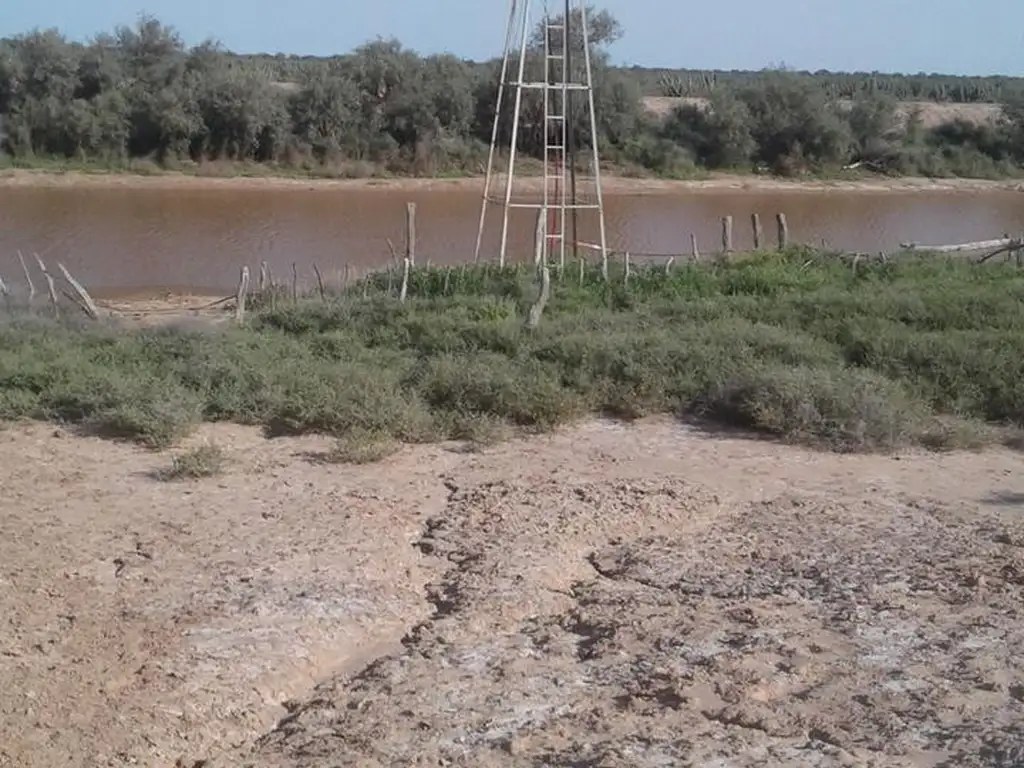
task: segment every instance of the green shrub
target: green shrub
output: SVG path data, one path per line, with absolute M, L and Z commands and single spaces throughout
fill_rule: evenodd
M 370 431 L 356 430 L 337 440 L 334 446 L 327 456 L 327 460 L 333 463 L 344 463 L 360 465 L 378 462 L 398 452 L 400 448 L 400 443 L 389 435 Z
M 171 466 L 167 469 L 158 473 L 158 478 L 165 481 L 196 480 L 216 476 L 222 473 L 226 464 L 226 457 L 222 449 L 214 443 L 205 443 L 173 457 Z
M 670 412 L 693 414 L 795 440 L 846 450 L 877 450 L 917 441 L 936 447 L 998 439 L 992 429 L 1024 428 L 1024 273 L 1011 265 L 970 263 L 924 255 L 858 265 L 856 271 L 829 254 L 796 249 L 725 263 L 684 265 L 676 269 L 637 267 L 627 288 L 620 274 L 605 284 L 597 265 L 556 280 L 541 327 L 527 334 L 521 322 L 531 269 L 488 267 L 414 270 L 414 284 L 425 293 L 403 302 L 380 295 L 363 299 L 361 285 L 327 302 L 302 300 L 295 306 L 256 310 L 246 325 L 225 330 L 173 327 L 157 330 L 107 327 L 22 317 L 0 324 L 0 422 L 39 417 L 160 448 L 187 434 L 199 420 L 225 420 L 263 426 L 269 435 L 320 432 L 361 445 L 371 437 L 401 443 L 452 437 L 485 444 L 522 428 L 547 431 L 592 412 L 627 418 Z
M 907 444 L 923 433 L 928 420 L 928 411 L 912 401 L 898 385 L 874 373 L 847 369 L 826 370 L 801 367 L 757 367 L 740 372 L 714 384 L 696 403 L 696 412 L 705 417 L 725 424 L 767 433 L 788 441 L 820 444 L 839 451 L 890 450 Z
M 583 400 L 562 386 L 557 368 L 538 361 L 516 361 L 494 353 L 482 352 L 465 356 L 443 355 L 425 360 L 413 379 L 423 399 L 431 408 L 458 413 L 495 416 L 524 427 L 549 428 L 568 422 L 579 416 L 586 409 Z

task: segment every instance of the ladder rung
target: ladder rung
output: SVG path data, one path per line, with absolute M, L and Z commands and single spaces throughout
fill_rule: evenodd
M 563 89 L 585 91 L 591 88 L 583 83 L 556 83 L 558 84 L 539 82 L 511 82 L 510 85 L 517 86 L 528 89 L 547 89 L 555 91 L 559 91 Z
M 565 119 L 563 115 L 546 115 L 547 119 L 552 120 L 563 120 Z
M 542 203 L 520 203 L 510 202 L 506 207 L 516 209 L 543 210 L 544 207 Z M 565 210 L 595 210 L 601 207 L 596 204 L 572 204 L 566 203 Z M 488 201 L 495 204 L 505 205 L 503 199 L 489 195 Z M 562 207 L 552 203 L 548 205 L 548 209 L 557 208 Z

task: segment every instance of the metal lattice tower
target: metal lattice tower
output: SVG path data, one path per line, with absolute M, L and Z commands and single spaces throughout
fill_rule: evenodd
M 536 211 L 535 259 L 565 267 L 567 257 L 578 258 L 580 247 L 599 252 L 603 269 L 607 271 L 607 248 L 594 103 L 590 44 L 585 0 L 553 0 L 535 0 L 532 4 L 537 16 L 531 15 L 531 0 L 511 0 L 474 258 L 480 261 L 489 209 L 499 206 L 502 212 L 498 262 L 505 265 L 509 247 L 509 218 L 517 210 Z M 523 157 L 526 148 L 542 161 L 539 191 L 536 183 L 516 184 L 518 167 L 538 158 Z M 579 240 L 579 218 L 584 217 L 591 226 L 593 243 Z M 589 147 L 581 147 L 577 132 L 580 127 L 589 135 Z M 507 146 L 507 167 L 499 171 L 495 166 Z M 553 17 L 547 4 L 559 5 Z

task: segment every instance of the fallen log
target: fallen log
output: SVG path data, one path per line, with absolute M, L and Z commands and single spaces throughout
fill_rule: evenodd
M 947 253 L 977 251 L 1018 246 L 1022 243 L 1020 239 L 1004 237 L 997 239 L 957 244 L 927 246 L 916 243 L 901 243 L 900 248 L 906 250 L 914 250 L 938 253 Z

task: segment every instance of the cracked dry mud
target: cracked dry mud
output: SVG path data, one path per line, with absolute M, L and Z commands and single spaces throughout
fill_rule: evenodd
M 32 427 L 4 431 L 0 528 L 0 686 L 0 764 L 18 765 L 285 766 L 1024 766 L 1024 457 L 1007 451 L 947 455 L 835 456 L 729 436 L 708 436 L 665 420 L 625 426 L 599 422 L 470 454 L 444 446 L 416 447 L 373 467 L 324 466 L 307 460 L 325 441 L 309 438 L 266 441 L 252 431 L 221 425 L 205 429 L 235 457 L 227 476 L 186 485 L 156 483 L 147 475 L 168 457 Z

